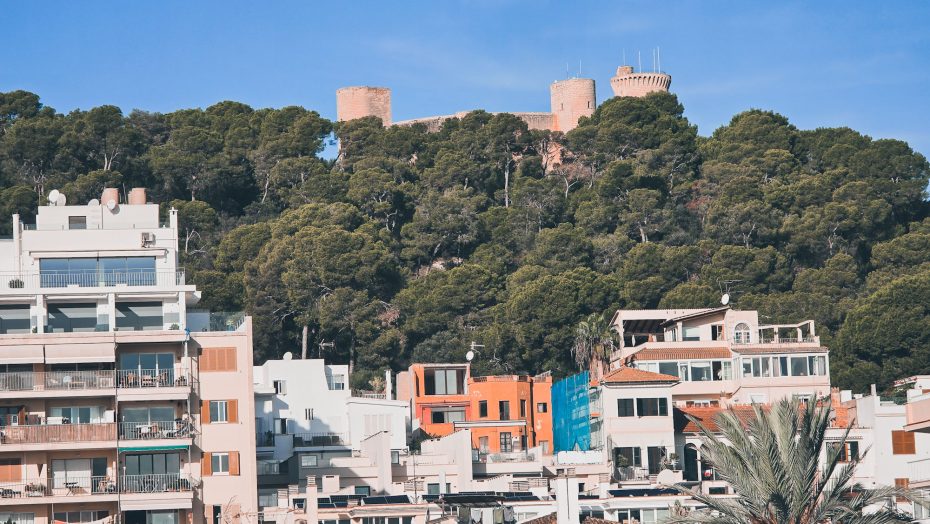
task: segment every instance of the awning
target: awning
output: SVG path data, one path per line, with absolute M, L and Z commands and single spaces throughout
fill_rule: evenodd
M 45 349 L 45 361 L 50 364 L 59 363 L 88 363 L 111 362 L 115 362 L 115 344 L 112 341 L 108 342 L 86 343 L 78 343 L 46 344 Z
M 126 447 L 117 448 L 120 453 L 127 452 L 137 452 L 160 451 L 187 450 L 189 445 L 158 445 L 148 446 Z
M 43 354 L 43 346 L 39 344 L 17 344 L 13 345 L 0 347 L 0 362 L 7 364 L 30 364 L 41 363 L 44 361 Z

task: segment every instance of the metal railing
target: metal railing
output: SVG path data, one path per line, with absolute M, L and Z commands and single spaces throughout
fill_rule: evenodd
M 282 473 L 286 473 L 286 468 L 281 467 L 282 462 L 275 461 L 261 460 L 257 462 L 257 475 L 278 475 Z
M 385 393 L 380 393 L 372 391 L 362 390 L 352 390 L 352 396 L 357 398 L 376 399 L 385 399 L 386 397 Z
M 910 481 L 913 483 L 918 482 L 922 482 L 930 480 L 930 458 L 909 462 L 910 470 Z
M 119 438 L 123 440 L 179 439 L 191 438 L 193 431 L 193 424 L 188 420 L 178 419 L 167 421 L 157 421 L 145 423 L 135 422 L 125 422 L 119 423 Z
M 22 425 L 9 425 L 0 427 L 0 446 L 14 444 L 40 444 L 64 442 L 88 442 L 116 440 L 116 423 L 86 423 L 86 424 Z
M 294 442 L 294 446 L 349 446 L 349 440 L 346 434 L 340 433 L 333 433 L 329 432 L 317 433 L 303 432 L 305 433 L 295 433 L 293 436 Z
M 512 452 L 490 453 L 481 452 L 473 449 L 472 457 L 474 462 L 487 463 L 503 463 L 526 462 L 534 462 L 536 458 L 535 454 L 524 451 Z
M 148 474 L 144 475 L 124 475 L 119 478 L 118 488 L 121 493 L 152 493 L 175 492 L 187 492 L 192 490 L 192 484 L 190 479 L 180 474 Z
M 0 289 L 29 290 L 48 288 L 85 287 L 106 287 L 127 286 L 131 287 L 152 286 L 165 286 L 169 287 L 185 285 L 186 278 L 184 269 L 176 270 L 93 270 L 22 272 L 0 272 Z
M 117 489 L 115 481 L 107 476 L 83 476 L 63 475 L 58 477 L 29 479 L 13 482 L 0 482 L 0 499 L 59 496 L 74 496 L 115 493 Z
M 55 391 L 114 388 L 115 384 L 114 377 L 116 372 L 112 370 L 94 370 L 90 371 L 62 371 L 40 372 L 8 372 L 0 373 L 0 391 Z
M 183 387 L 191 384 L 191 378 L 189 370 L 185 368 L 170 368 L 166 369 L 143 369 L 119 370 L 116 372 L 117 380 L 117 387 L 124 389 L 144 388 L 175 387 Z
M 648 480 L 649 476 L 648 472 L 645 468 L 639 467 L 625 467 L 621 466 L 615 468 L 616 474 L 616 480 L 621 481 Z

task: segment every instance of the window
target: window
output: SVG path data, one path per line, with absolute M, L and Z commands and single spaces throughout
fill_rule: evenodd
M 318 463 L 319 457 L 316 455 L 310 454 L 300 455 L 300 463 L 301 467 L 308 468 L 313 468 L 318 467 Z
M 520 402 L 520 416 L 521 418 L 525 418 L 527 409 L 526 411 L 527 404 L 526 400 L 521 399 Z
M 737 344 L 749 344 L 751 340 L 750 337 L 750 329 L 748 324 L 744 323 L 738 323 L 734 329 L 734 335 L 733 342 Z
M 438 483 L 428 483 L 427 486 L 427 494 L 430 495 L 439 495 L 440 493 L 440 484 Z
M 510 405 L 509 401 L 499 401 L 499 420 L 510 420 L 510 411 L 509 407 Z
M 465 411 L 462 409 L 437 409 L 432 409 L 431 416 L 431 422 L 436 424 L 460 422 L 465 420 Z
M 30 333 L 31 329 L 31 318 L 29 306 L 0 305 L 0 334 L 15 334 Z
M 658 372 L 662 374 L 673 376 L 679 376 L 678 369 L 678 362 L 659 362 L 658 367 Z
M 82 523 L 88 523 L 103 519 L 109 516 L 108 510 L 86 511 L 55 512 L 53 516 L 54 520 L 59 522 L 63 522 L 71 524 Z M 0 513 L 0 520 L 5 523 L 8 522 L 5 518 L 5 514 Z
M 631 417 L 635 416 L 634 407 L 634 399 L 618 399 L 618 417 Z
M 667 398 L 640 398 L 636 399 L 638 416 L 642 417 L 649 416 L 667 416 L 668 414 Z
M 820 376 L 827 376 L 826 361 L 826 356 L 808 356 L 808 364 L 809 370 L 811 375 Z
M 34 513 L 30 513 L 0 512 L 0 522 L 12 524 L 33 524 L 35 519 Z M 58 520 L 57 515 L 59 515 L 57 512 L 55 519 Z M 104 510 L 98 513 L 106 513 Z
M 488 453 L 489 451 L 489 438 L 486 436 L 481 436 L 483 437 L 479 437 L 479 452 L 484 453 Z
M 40 260 L 40 279 L 42 287 L 63 287 L 75 285 L 81 287 L 126 285 L 133 286 L 145 285 L 150 286 L 156 284 L 155 257 L 105 257 L 101 258 L 48 258 Z M 83 227 L 71 229 L 86 229 L 86 221 Z
M 222 348 L 206 348 L 202 350 L 202 354 L 200 358 L 200 372 L 216 372 L 235 371 L 237 368 L 236 356 L 237 357 L 236 349 L 232 347 L 226 347 Z
M 69 230 L 82 230 L 87 229 L 87 220 L 86 216 L 68 216 L 68 222 Z
M 839 454 L 838 462 L 847 462 L 858 459 L 859 455 L 859 443 L 854 441 L 849 441 L 842 444 L 838 442 L 830 443 L 829 447 L 832 452 Z
M 309 421 L 314 419 L 314 412 L 313 408 L 305 408 L 304 418 Z
M 619 467 L 642 467 L 641 447 L 618 447 L 614 449 L 614 456 L 615 464 Z
M 548 411 L 548 407 L 547 403 L 537 403 L 537 413 L 547 413 Z
M 911 455 L 916 454 L 915 439 L 915 434 L 911 432 L 900 430 L 894 430 L 892 433 L 892 446 L 894 455 Z
M 229 453 L 211 453 L 211 471 L 213 475 L 222 474 L 229 474 Z
M 76 303 L 74 304 L 48 304 L 48 324 L 46 327 L 46 332 L 90 332 L 97 331 L 98 320 L 97 317 L 97 303 Z
M 488 415 L 488 406 L 487 401 L 482 400 L 484 401 L 479 401 L 479 417 L 482 418 L 486 418 Z
M 710 362 L 692 362 L 690 365 L 690 369 L 691 381 L 711 381 L 713 376 L 712 371 L 712 367 Z
M 357 495 L 361 495 L 365 497 L 371 496 L 370 495 L 371 490 L 369 486 L 360 485 L 362 486 L 358 485 L 354 487 L 354 493 Z
M 510 432 L 500 432 L 500 452 L 504 453 L 513 452 L 512 440 L 512 436 Z
M 334 375 L 327 375 L 327 384 L 329 390 L 338 390 L 340 391 L 345 389 L 345 379 L 344 375 L 340 374 Z
M 273 380 L 273 386 L 276 394 L 287 394 L 286 380 Z
M 549 441 L 544 440 L 540 440 L 542 441 L 539 441 L 539 446 L 541 447 L 543 455 L 548 455 L 549 453 Z
M 685 326 L 683 329 L 683 341 L 700 341 L 700 326 Z
M 792 376 L 808 376 L 808 359 L 805 357 L 790 357 L 790 368 Z
M 723 340 L 723 331 L 724 333 L 723 325 L 711 325 L 711 340 L 716 341 Z
M 209 401 L 209 409 L 210 423 L 224 423 L 228 422 L 228 402 L 224 400 L 220 401 Z
M 435 370 L 427 370 L 425 374 L 425 395 L 451 395 L 462 394 L 464 391 L 464 369 L 437 369 Z
M 391 464 L 394 465 L 399 465 L 400 463 L 400 451 L 398 450 L 391 450 Z

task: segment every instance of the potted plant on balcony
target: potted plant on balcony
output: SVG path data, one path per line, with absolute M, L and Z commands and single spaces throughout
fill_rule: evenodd
M 23 280 L 16 278 L 12 279 L 8 282 L 8 287 L 11 289 L 20 289 L 24 288 L 24 284 Z
M 678 470 L 678 458 L 677 453 L 670 453 L 667 457 L 663 459 L 662 464 L 664 469 L 674 470 Z

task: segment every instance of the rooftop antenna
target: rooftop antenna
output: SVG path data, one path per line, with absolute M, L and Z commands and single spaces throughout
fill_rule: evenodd
M 583 60 L 579 59 L 579 64 L 578 77 L 581 77 L 582 75 L 582 61 Z
M 657 71 L 656 70 L 656 50 L 654 47 L 652 50 L 652 60 L 653 72 Z
M 641 57 L 641 51 L 638 51 L 638 72 L 642 72 Z
M 622 65 L 627 65 L 626 57 L 625 52 L 625 48 L 623 48 L 622 53 L 622 59 L 623 57 Z
M 566 78 L 568 78 L 570 77 L 570 73 L 569 64 L 570 63 L 566 62 Z
M 656 51 L 657 58 L 658 64 L 658 72 L 662 72 L 661 64 L 660 47 L 657 46 Z

